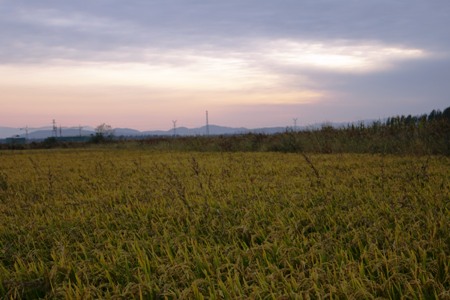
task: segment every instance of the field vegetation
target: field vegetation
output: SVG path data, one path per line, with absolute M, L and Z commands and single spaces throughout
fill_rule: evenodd
M 0 296 L 6 299 L 66 298 L 71 299 L 109 298 L 114 299 L 248 299 L 373 299 L 377 298 L 406 299 L 450 299 L 450 157 L 443 155 L 408 155 L 340 153 L 326 154 L 299 151 L 261 152 L 219 152 L 171 151 L 144 144 L 117 144 L 79 149 L 5 150 L 0 152 Z

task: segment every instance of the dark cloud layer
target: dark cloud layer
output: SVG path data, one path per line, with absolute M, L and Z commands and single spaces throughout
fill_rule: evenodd
M 358 40 L 372 40 L 440 51 L 447 51 L 450 43 L 450 34 L 448 30 L 450 3 L 445 0 L 426 1 L 418 0 L 393 1 L 389 0 L 365 1 L 299 0 L 269 1 L 254 0 L 208 1 L 180 0 L 152 1 L 101 1 L 14 1 L 1 3 L 0 22 L 1 47 L 3 53 L 22 51 L 27 55 L 31 55 L 25 46 L 35 47 L 40 46 L 56 46 L 61 45 L 78 49 L 100 49 L 125 46 L 188 47 L 211 44 L 215 46 L 232 47 L 254 38 L 272 39 L 289 38 L 311 40 L 337 39 Z

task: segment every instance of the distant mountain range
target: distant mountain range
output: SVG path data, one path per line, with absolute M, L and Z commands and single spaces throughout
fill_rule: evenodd
M 114 136 L 119 137 L 121 136 L 128 137 L 161 136 L 172 136 L 175 134 L 178 136 L 199 136 L 208 134 L 206 126 L 195 128 L 177 127 L 175 131 L 173 129 L 167 130 L 143 131 L 127 128 L 114 128 Z M 0 127 L 0 139 L 15 137 L 20 138 L 27 138 L 31 140 L 41 140 L 53 136 L 54 133 L 51 127 L 33 128 L 28 128 L 28 135 L 24 128 Z M 209 125 L 209 135 L 227 135 L 253 133 L 270 134 L 284 132 L 288 129 L 292 129 L 292 127 L 272 127 L 249 129 L 242 127 L 229 127 L 214 125 Z M 57 136 L 71 137 L 78 136 L 89 136 L 95 134 L 95 129 L 92 127 L 83 127 L 80 131 L 80 127 L 72 127 L 70 128 L 58 128 L 57 132 Z M 306 126 L 297 126 L 296 130 L 301 130 L 319 128 L 323 125 L 323 123 Z M 325 123 L 334 127 L 341 127 L 350 123 Z M 354 122 L 356 123 L 370 124 L 375 120 L 366 120 L 364 121 Z
M 162 136 L 172 136 L 175 134 L 178 136 L 193 136 L 206 135 L 207 131 L 206 126 L 201 126 L 203 127 L 195 128 L 177 127 L 175 131 L 172 129 L 168 130 L 142 131 L 129 128 L 114 128 L 114 136 L 118 137 L 122 136 L 127 137 Z M 37 140 L 43 139 L 54 136 L 52 128 L 47 127 L 28 129 L 28 136 L 25 129 L 6 127 L 0 127 L 0 139 L 15 137 L 18 138 L 25 138 Z M 209 125 L 209 135 L 222 135 L 243 134 L 252 132 L 255 133 L 264 133 L 269 134 L 286 131 L 286 127 L 277 127 L 254 129 L 249 129 L 242 127 L 237 128 L 213 125 Z M 84 127 L 80 130 L 77 126 L 73 128 L 62 128 L 57 130 L 57 136 L 71 137 L 76 136 L 89 136 L 95 134 L 95 129 Z

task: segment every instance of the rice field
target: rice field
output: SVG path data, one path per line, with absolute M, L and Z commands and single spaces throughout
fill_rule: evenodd
M 443 156 L 399 156 L 356 154 L 236 153 L 162 152 L 133 149 L 88 149 L 0 151 L 0 299 L 99 299 L 347 299 L 450 299 L 450 158 Z

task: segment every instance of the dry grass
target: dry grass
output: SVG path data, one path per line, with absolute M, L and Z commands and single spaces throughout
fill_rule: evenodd
M 256 299 L 335 298 L 409 298 L 413 299 L 450 298 L 450 159 L 446 157 L 407 157 L 368 155 L 311 155 L 272 153 L 169 153 L 128 150 L 99 149 L 10 152 L 0 152 L 0 295 L 6 298 L 67 298 L 78 299 L 99 298 Z

